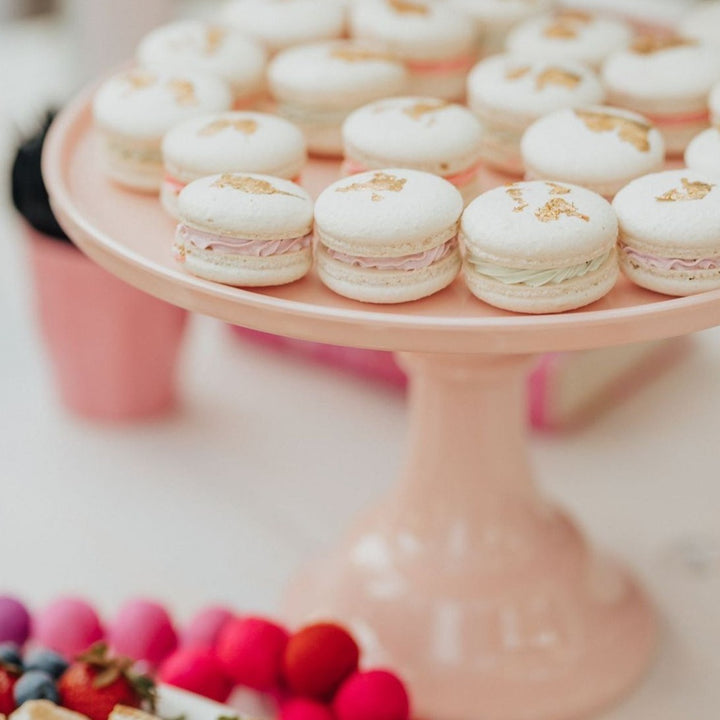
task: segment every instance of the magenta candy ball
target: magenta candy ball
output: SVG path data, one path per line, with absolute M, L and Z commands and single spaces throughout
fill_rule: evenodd
M 342 685 L 334 699 L 333 706 L 337 720 L 408 720 L 410 713 L 410 703 L 407 691 L 401 680 L 395 674 L 381 670 L 374 670 L 366 672 L 357 672 Z
M 35 616 L 33 637 L 40 645 L 54 650 L 71 659 L 84 651 L 97 642 L 104 638 L 104 631 L 97 613 L 91 605 L 82 599 L 74 598 L 60 598 L 49 605 Z
M 31 619 L 28 611 L 22 603 L 13 597 L 5 596 L 0 597 L 0 642 L 12 642 L 22 647 L 29 637 L 31 629 Z
M 123 605 L 109 628 L 108 637 L 111 648 L 118 654 L 127 656 L 135 660 L 143 660 L 154 666 L 158 665 L 177 648 L 178 639 L 169 614 L 162 605 L 152 601 L 141 599 L 134 599 Z
M 220 663 L 210 648 L 197 646 L 184 648 L 178 650 L 165 660 L 159 671 L 159 678 L 163 682 L 209 698 L 218 702 L 224 703 L 228 698 L 233 688 L 233 682 L 225 673 Z
M 218 606 L 213 606 L 202 610 L 193 617 L 183 632 L 181 644 L 184 647 L 215 647 L 220 633 L 226 624 L 234 618 L 234 614 L 226 608 Z
M 328 707 L 318 702 L 307 699 L 296 699 L 290 701 L 283 705 L 280 715 L 280 720 L 334 720 L 334 715 Z

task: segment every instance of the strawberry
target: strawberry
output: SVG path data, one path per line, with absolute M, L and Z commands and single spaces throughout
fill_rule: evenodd
M 20 673 L 12 666 L 0 664 L 0 715 L 10 715 L 15 709 L 15 703 L 13 693 L 14 686 Z
M 62 706 L 85 715 L 92 720 L 106 720 L 115 706 L 119 704 L 132 707 L 141 707 L 144 703 L 154 710 L 155 690 L 153 681 L 146 676 L 136 675 L 131 672 L 132 660 L 120 657 L 116 658 L 110 657 L 106 645 L 100 642 L 78 658 L 64 673 L 59 680 L 58 685 Z

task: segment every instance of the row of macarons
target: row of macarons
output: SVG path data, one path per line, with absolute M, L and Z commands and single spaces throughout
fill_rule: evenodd
M 613 203 L 585 188 L 555 181 L 519 182 L 489 190 L 465 207 L 456 187 L 434 174 L 404 169 L 385 169 L 345 177 L 325 189 L 314 204 L 305 190 L 290 181 L 262 175 L 227 173 L 193 181 L 179 195 L 174 254 L 189 273 L 208 280 L 241 287 L 282 285 L 302 278 L 315 262 L 320 280 L 335 293 L 357 301 L 376 303 L 408 302 L 432 295 L 452 284 L 462 267 L 467 286 L 478 299 L 503 310 L 530 313 L 564 312 L 602 299 L 615 285 L 621 268 L 633 282 L 652 291 L 681 296 L 720 288 L 720 189 L 712 179 L 687 169 L 656 173 L 633 180 L 615 196 Z

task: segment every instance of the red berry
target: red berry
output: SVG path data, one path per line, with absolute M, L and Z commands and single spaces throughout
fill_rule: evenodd
M 139 706 L 139 699 L 130 683 L 125 677 L 121 676 L 108 685 L 100 688 L 95 687 L 95 680 L 98 675 L 97 670 L 86 662 L 79 662 L 74 664 L 63 674 L 58 683 L 58 688 L 61 698 L 61 703 L 64 707 L 87 716 L 92 720 L 107 720 L 110 713 L 117 704 L 135 707 Z
M 333 707 L 338 720 L 408 720 L 410 703 L 407 691 L 402 682 L 394 674 L 381 670 L 366 672 L 359 672 L 350 677 L 339 690 L 334 700 Z
M 334 716 L 331 710 L 326 706 L 318 702 L 312 700 L 300 698 L 300 699 L 291 700 L 282 707 L 279 720 L 334 720 Z
M 329 699 L 345 679 L 357 670 L 360 653 L 357 643 L 345 629 L 337 625 L 329 623 L 320 623 L 302 629 L 291 637 L 285 650 L 283 666 L 285 680 L 289 688 L 297 695 L 321 699 Z
M 160 669 L 159 676 L 162 681 L 170 685 L 184 689 L 220 702 L 226 702 L 233 688 L 233 681 L 228 677 L 213 651 L 207 648 L 199 647 L 190 647 L 177 651 L 166 660 Z
M 15 703 L 13 695 L 13 688 L 18 678 L 17 674 L 3 667 L 0 667 L 0 714 L 8 716 L 15 710 Z
M 237 683 L 261 692 L 271 691 L 280 684 L 283 654 L 288 640 L 288 634 L 285 629 L 267 620 L 250 617 L 231 621 L 225 624 L 220 634 L 216 650 L 217 656 L 228 675 Z

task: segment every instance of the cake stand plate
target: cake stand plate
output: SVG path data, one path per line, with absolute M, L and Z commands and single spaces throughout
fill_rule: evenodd
M 460 280 L 432 298 L 393 307 L 364 305 L 334 295 L 313 275 L 286 287 L 250 291 L 227 287 L 189 276 L 174 262 L 171 252 L 173 225 L 155 198 L 123 191 L 101 174 L 87 93 L 63 111 L 50 132 L 44 158 L 44 172 L 54 209 L 73 242 L 103 267 L 134 285 L 169 302 L 246 327 L 308 340 L 397 351 L 410 376 L 410 444 L 402 477 L 383 504 L 359 522 L 324 562 L 316 562 L 292 584 L 287 597 L 288 617 L 294 621 L 321 616 L 341 618 L 358 632 L 372 664 L 388 664 L 401 669 L 411 686 L 418 716 L 434 720 L 572 720 L 586 715 L 618 699 L 640 679 L 654 652 L 657 624 L 648 599 L 625 569 L 595 553 L 569 518 L 541 497 L 534 486 L 526 449 L 525 374 L 534 353 L 591 348 L 675 336 L 720 324 L 720 291 L 674 300 L 637 288 L 623 279 L 606 298 L 582 310 L 553 316 L 521 316 L 491 308 L 472 297 Z M 314 161 L 303 175 L 304 185 L 316 193 L 339 175 L 337 163 Z M 348 448 L 348 464 L 361 449 Z

